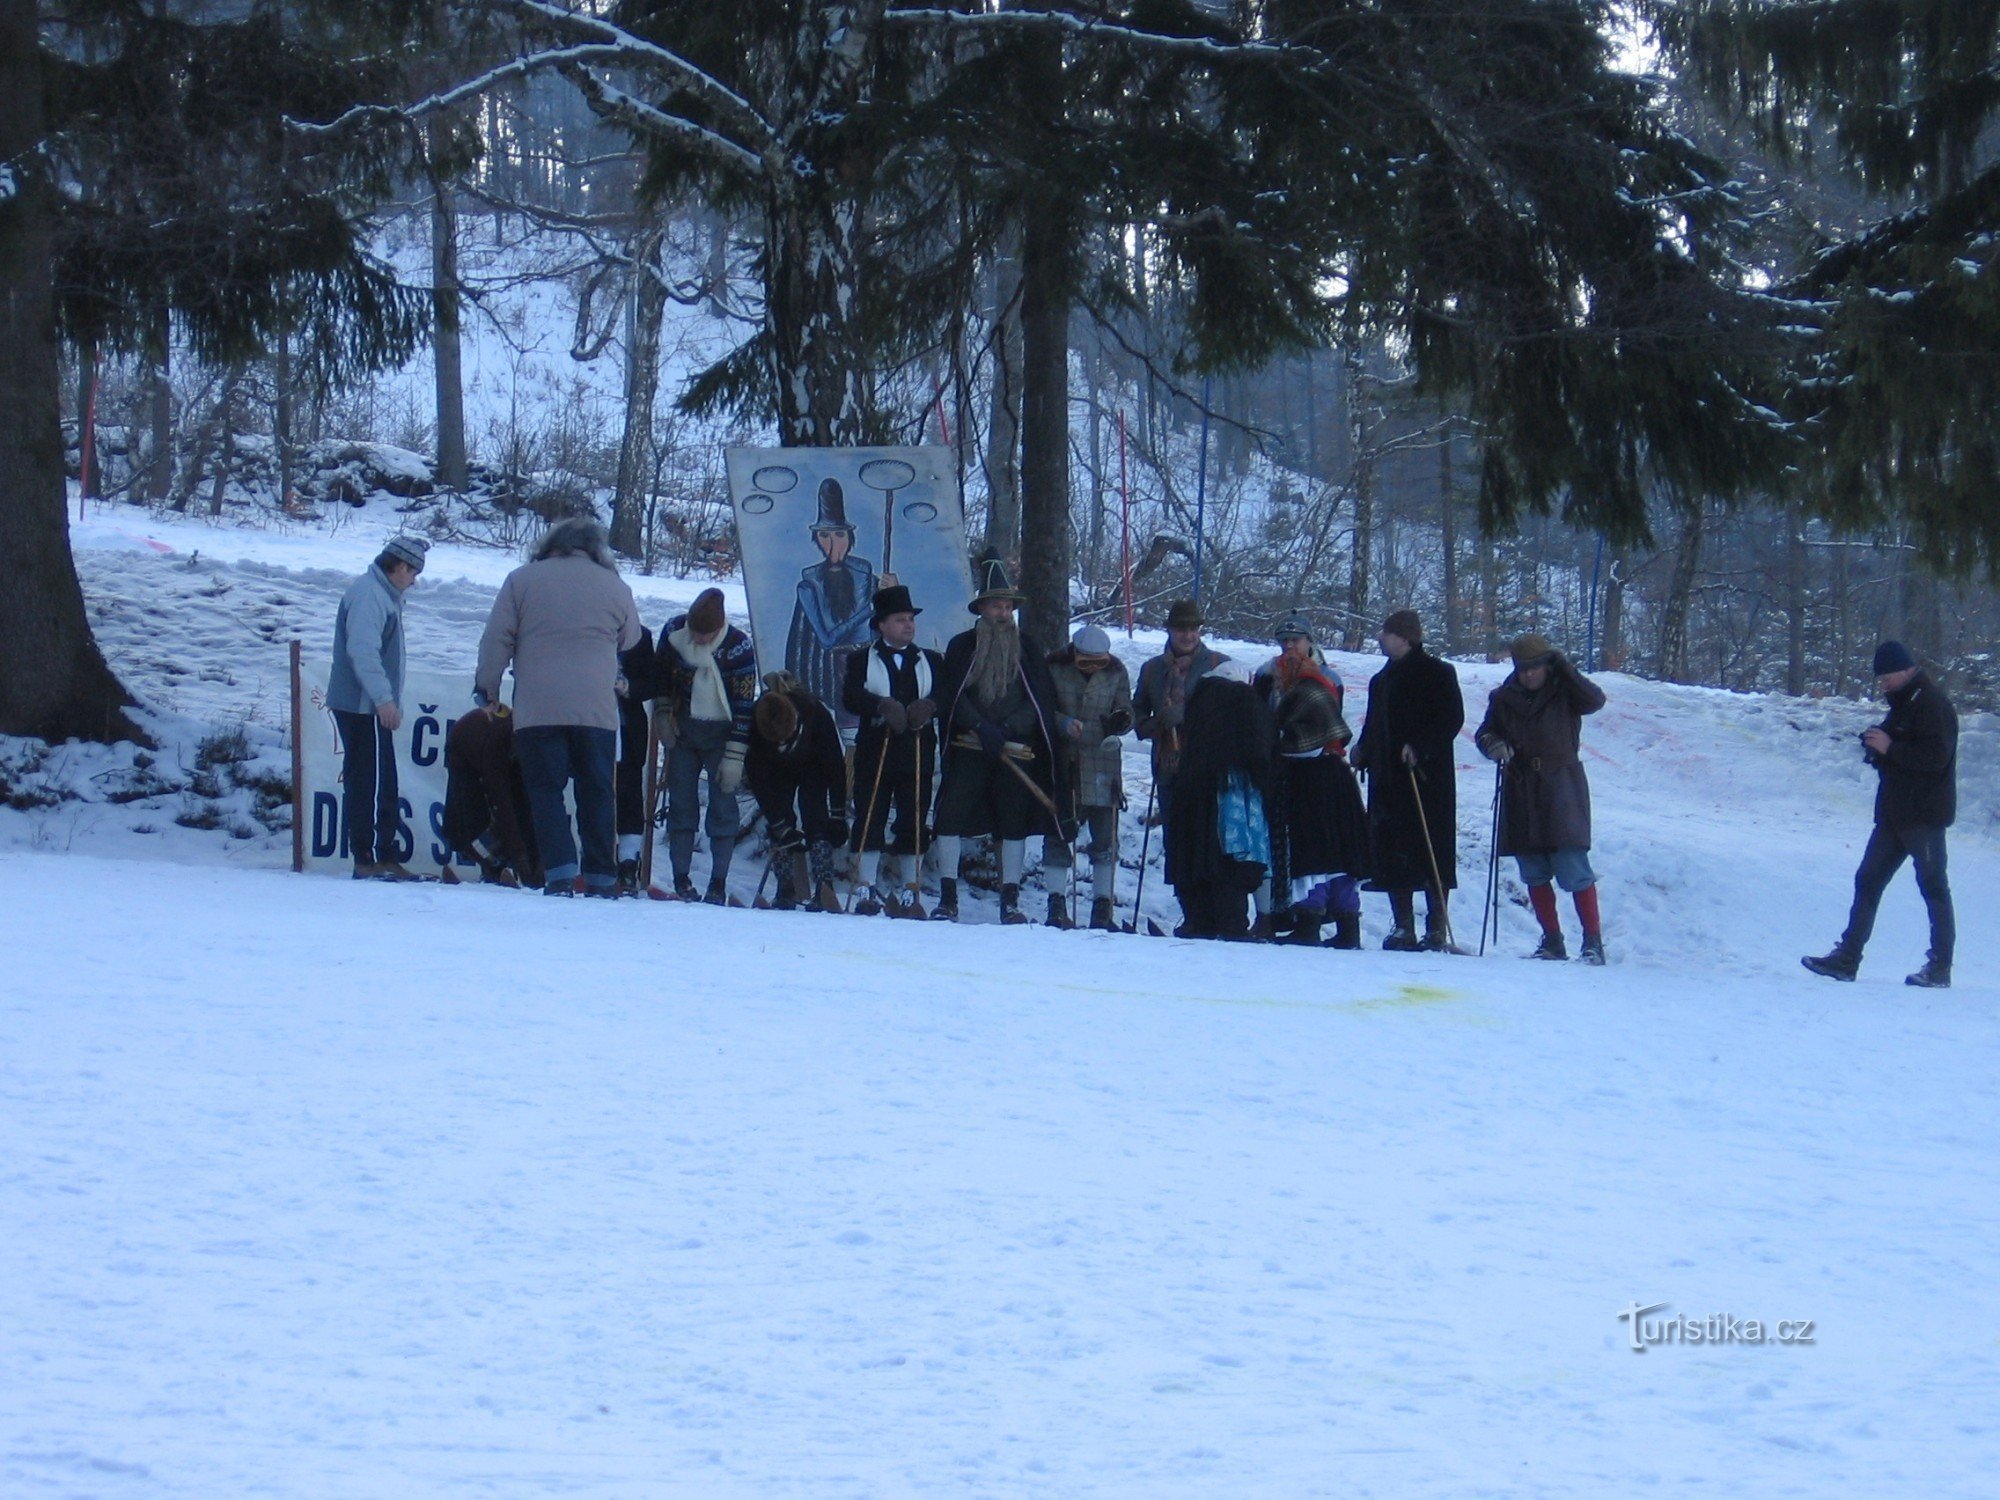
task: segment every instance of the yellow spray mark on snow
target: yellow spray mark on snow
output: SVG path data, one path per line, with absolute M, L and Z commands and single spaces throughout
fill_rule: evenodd
M 1370 998 L 1353 1002 L 1349 1008 L 1361 1011 L 1372 1011 L 1406 1009 L 1446 1003 L 1467 998 L 1459 992 L 1439 987 L 1408 984 L 1398 985 L 1391 995 Z

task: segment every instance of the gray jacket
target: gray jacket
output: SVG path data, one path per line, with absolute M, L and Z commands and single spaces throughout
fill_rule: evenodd
M 516 731 L 547 726 L 578 726 L 615 730 L 620 726 L 615 683 L 619 675 L 618 654 L 639 642 L 641 627 L 633 594 L 618 573 L 583 555 L 571 554 L 529 563 L 511 572 L 501 586 L 480 644 L 476 685 L 491 701 L 499 699 L 502 676 L 511 662 L 514 673 L 513 713 Z
M 1050 657 L 1050 670 L 1058 714 L 1081 721 L 1081 736 L 1071 741 L 1058 724 L 1058 741 L 1066 745 L 1076 767 L 1079 806 L 1086 807 L 1122 807 L 1124 803 L 1123 752 L 1120 738 L 1132 725 L 1132 699 L 1127 668 L 1115 657 L 1088 677 L 1075 666 L 1075 650 L 1072 645 Z
M 373 565 L 349 586 L 338 609 L 335 625 L 332 664 L 327 687 L 327 707 L 338 711 L 371 715 L 382 704 L 399 702 L 404 681 L 405 657 L 402 621 L 404 597 L 378 565 Z

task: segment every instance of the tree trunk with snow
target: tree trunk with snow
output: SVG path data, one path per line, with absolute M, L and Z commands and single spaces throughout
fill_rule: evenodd
M 630 314 L 624 375 L 625 418 L 613 504 L 610 542 L 615 551 L 629 557 L 643 556 L 646 507 L 653 479 L 654 417 L 658 384 L 659 352 L 667 298 L 661 261 L 665 227 L 656 220 L 642 230 L 632 246 Z
M 1031 209 L 1024 229 L 1022 271 L 1023 392 L 1022 396 L 1021 587 L 1026 596 L 1022 625 L 1048 650 L 1068 640 L 1073 546 L 1069 488 L 1068 417 L 1069 388 L 1068 339 L 1071 306 L 1068 276 L 1070 236 L 1052 213 Z
M 59 400 L 60 374 L 51 277 L 51 188 L 36 175 L 44 122 L 36 6 L 29 0 L 0 0 L 0 262 L 0 503 L 0 555 L 7 567 L 8 602 L 0 612 L 0 732 L 53 741 L 143 739 L 124 712 L 132 700 L 105 663 L 90 630 L 67 533 L 66 494 Z
M 436 430 L 436 475 L 438 484 L 449 491 L 463 491 L 468 481 L 462 369 L 462 292 L 459 279 L 458 220 L 451 184 L 441 177 L 434 179 L 431 223 L 432 280 L 435 326 L 433 347 Z M 431 126 L 436 150 L 436 138 L 449 132 L 441 116 Z

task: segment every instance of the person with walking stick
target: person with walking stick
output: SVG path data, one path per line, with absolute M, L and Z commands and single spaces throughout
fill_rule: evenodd
M 851 848 L 859 855 L 853 912 L 863 916 L 921 917 L 920 866 L 937 756 L 936 695 L 944 664 L 941 654 L 915 645 L 918 613 L 907 587 L 899 584 L 876 591 L 873 602 L 874 643 L 847 658 L 842 702 L 859 723 L 854 756 L 854 802 L 860 817 L 853 825 Z M 884 887 L 879 874 L 883 853 L 892 850 L 908 862 L 908 878 L 902 887 Z M 892 810 L 896 820 L 893 840 L 887 836 Z
M 1169 835 L 1165 824 L 1174 814 L 1173 782 L 1183 743 L 1186 706 L 1196 684 L 1230 659 L 1203 641 L 1204 617 L 1194 600 L 1175 600 L 1166 617 L 1167 649 L 1142 665 L 1133 694 L 1134 731 L 1137 738 L 1152 745 L 1151 782 L 1142 838 L 1141 865 L 1138 895 L 1143 895 L 1151 832 L 1157 807 L 1163 840 Z M 1195 920 L 1195 911 L 1183 905 L 1183 926 Z M 1138 932 L 1142 918 L 1135 899 L 1133 930 Z
M 1501 766 L 1501 788 L 1494 853 L 1514 856 L 1542 934 L 1532 958 L 1559 961 L 1568 957 L 1552 882 L 1571 894 L 1582 930 L 1580 959 L 1601 966 L 1605 959 L 1595 875 L 1590 862 L 1591 808 L 1588 778 L 1579 756 L 1582 718 L 1603 708 L 1606 696 L 1541 634 L 1526 634 L 1512 643 L 1513 672 L 1493 691 L 1475 740 L 1481 751 Z
M 1421 619 L 1413 609 L 1401 609 L 1387 616 L 1377 638 L 1388 663 L 1370 682 L 1366 719 L 1352 755 L 1354 767 L 1369 779 L 1368 808 L 1374 870 L 1368 887 L 1389 894 L 1393 928 L 1382 944 L 1386 951 L 1448 950 L 1451 946 L 1448 895 L 1456 886 L 1456 791 L 1455 738 L 1465 722 L 1463 700 L 1454 668 L 1424 650 Z M 1426 933 L 1420 942 L 1415 932 L 1414 893 L 1421 888 L 1427 893 Z
M 1125 665 L 1112 655 L 1109 636 L 1098 626 L 1086 626 L 1078 631 L 1069 646 L 1049 656 L 1049 669 L 1059 713 L 1058 735 L 1068 748 L 1068 789 L 1073 789 L 1074 815 L 1089 832 L 1093 899 L 1089 925 L 1093 930 L 1114 931 L 1118 814 L 1125 802 L 1121 737 L 1133 727 L 1130 681 Z M 1056 880 L 1066 876 L 1074 889 L 1074 851 L 1061 844 L 1048 852 L 1043 864 Z M 1072 927 L 1075 915 L 1051 884 L 1047 923 L 1056 928 Z

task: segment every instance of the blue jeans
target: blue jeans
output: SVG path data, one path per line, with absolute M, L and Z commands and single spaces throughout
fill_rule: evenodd
M 1547 885 L 1553 878 L 1566 892 L 1575 892 L 1587 888 L 1597 881 L 1589 861 L 1587 848 L 1580 846 L 1567 846 L 1562 848 L 1518 853 L 1516 857 L 1522 882 L 1529 886 Z
M 614 772 L 616 757 L 616 731 L 574 725 L 521 728 L 514 731 L 515 750 L 529 802 L 547 884 L 570 882 L 578 873 L 577 841 L 564 800 L 564 789 L 574 783 L 577 827 L 582 841 L 581 869 L 587 888 L 611 889 L 616 885 Z
M 707 777 L 706 826 L 711 852 L 711 883 L 726 880 L 739 830 L 740 816 L 736 795 L 722 793 L 716 783 L 733 728 L 731 721 L 683 719 L 667 763 L 669 848 L 673 874 L 677 881 L 689 878 L 697 829 L 702 826 L 702 777 Z
M 1876 823 L 1855 876 L 1855 896 L 1842 946 L 1859 957 L 1872 934 L 1879 902 L 1891 879 L 1907 859 L 1914 862 L 1918 891 L 1925 901 L 1930 924 L 1930 958 L 1945 969 L 1952 966 L 1955 943 L 1955 914 L 1949 886 L 1945 828 L 1934 826 L 1891 826 Z
M 401 822 L 398 765 L 392 734 L 373 713 L 363 714 L 334 710 L 343 749 L 342 787 L 350 850 L 356 865 L 390 862 L 411 857 L 412 845 Z

